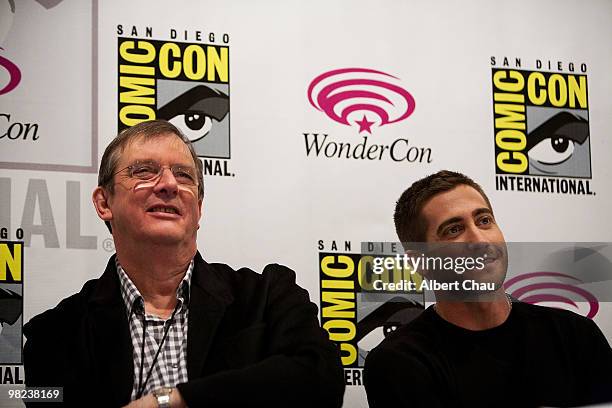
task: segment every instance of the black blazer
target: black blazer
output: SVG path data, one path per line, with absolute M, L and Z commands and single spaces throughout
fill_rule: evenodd
M 316 306 L 309 301 L 308 292 L 295 284 L 295 272 L 281 265 L 267 265 L 261 275 L 245 268 L 236 271 L 224 264 L 207 264 L 198 253 L 195 260 L 190 292 L 187 349 L 188 382 L 177 386 L 189 407 L 259 406 L 272 407 L 341 407 L 344 390 L 343 372 L 337 349 L 328 339 L 326 332 L 318 326 Z M 27 339 L 24 349 L 25 383 L 29 386 L 64 386 L 64 403 L 85 406 L 121 406 L 129 403 L 134 377 L 132 347 L 125 307 L 122 299 L 113 255 L 101 277 L 87 282 L 80 292 L 62 301 L 58 306 L 33 318 L 23 328 Z

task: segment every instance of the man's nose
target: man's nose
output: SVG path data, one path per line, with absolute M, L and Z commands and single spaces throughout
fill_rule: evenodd
M 485 246 L 490 243 L 489 237 L 488 237 L 487 233 L 476 225 L 472 224 L 467 227 L 464 235 L 465 241 L 470 249 L 474 249 Z
M 176 195 L 178 192 L 178 183 L 172 172 L 170 168 L 166 167 L 162 167 L 160 175 L 154 187 L 154 193 L 159 194 Z

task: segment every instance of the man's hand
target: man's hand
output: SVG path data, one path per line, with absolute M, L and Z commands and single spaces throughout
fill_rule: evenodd
M 156 398 L 151 394 L 149 394 L 145 396 L 131 402 L 123 408 L 157 408 L 158 404 Z
M 137 400 L 132 401 L 132 402 L 123 408 L 158 408 L 157 399 L 151 394 L 147 394 L 147 395 Z M 177 388 L 173 388 L 170 394 L 170 408 L 187 408 L 186 404 Z

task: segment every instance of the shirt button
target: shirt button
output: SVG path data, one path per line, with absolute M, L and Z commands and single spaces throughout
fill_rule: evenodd
M 173 366 L 172 367 L 176 369 L 176 367 L 177 369 L 179 365 L 176 363 L 171 365 Z

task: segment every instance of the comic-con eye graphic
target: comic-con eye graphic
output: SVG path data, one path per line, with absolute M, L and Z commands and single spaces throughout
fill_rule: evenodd
M 193 142 L 200 140 L 209 135 L 214 134 L 215 123 L 221 122 L 225 118 L 229 111 L 229 97 L 225 94 L 203 85 L 199 85 L 181 94 L 160 108 L 157 113 L 158 118 L 167 120 L 173 124 L 183 132 L 187 138 Z
M 424 309 L 423 305 L 417 302 L 401 297 L 392 297 L 358 322 L 356 340 L 358 345 L 360 362 L 364 362 L 367 354 L 385 338 L 395 331 L 399 327 L 408 323 L 418 316 Z
M 21 315 L 22 311 L 22 296 L 8 289 L 0 288 L 0 327 L 4 327 L 5 324 L 12 325 L 18 320 Z
M 572 175 L 583 176 L 590 173 L 590 159 L 589 144 L 584 142 L 589 138 L 589 128 L 587 120 L 573 113 L 563 111 L 551 117 L 529 133 L 527 147 L 530 170 L 530 174 L 553 175 Z

